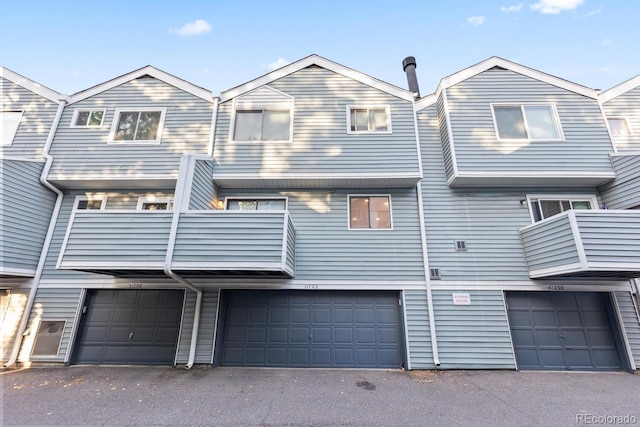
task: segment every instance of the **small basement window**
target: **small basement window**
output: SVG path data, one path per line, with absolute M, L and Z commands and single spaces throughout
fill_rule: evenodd
M 62 337 L 66 322 L 63 320 L 49 320 L 41 319 L 36 335 L 32 353 L 32 356 L 57 356 L 59 351 Z

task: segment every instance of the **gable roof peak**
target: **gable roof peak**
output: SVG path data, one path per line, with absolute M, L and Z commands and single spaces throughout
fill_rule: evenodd
M 611 88 L 604 91 L 599 94 L 599 100 L 604 103 L 623 94 L 640 86 L 640 74 L 635 76 Z
M 8 80 L 28 90 L 54 102 L 58 102 L 62 100 L 68 101 L 69 97 L 36 82 L 24 76 L 5 67 L 0 66 L 0 77 Z

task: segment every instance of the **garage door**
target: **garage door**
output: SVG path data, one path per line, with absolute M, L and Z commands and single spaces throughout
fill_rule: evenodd
M 344 367 L 397 368 L 402 365 L 402 338 L 400 326 L 400 313 L 397 293 L 392 292 L 274 291 L 226 291 L 224 300 L 223 331 L 216 364 L 227 366 L 305 367 Z
M 174 363 L 181 318 L 184 295 L 183 290 L 97 290 L 88 292 L 73 358 L 74 363 L 99 364 L 151 364 L 170 365 Z
M 509 319 L 518 369 L 583 370 L 621 370 L 621 361 L 616 343 L 610 298 L 607 293 L 589 292 L 506 292 Z

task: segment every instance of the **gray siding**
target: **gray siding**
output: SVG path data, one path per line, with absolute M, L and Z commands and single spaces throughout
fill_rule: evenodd
M 629 292 L 615 292 L 615 296 L 620 312 L 621 318 L 626 334 L 636 367 L 636 369 L 640 369 L 640 320 L 633 301 L 632 296 Z
M 215 209 L 215 204 L 217 195 L 217 191 L 213 182 L 213 160 L 208 161 L 200 160 L 196 160 L 191 190 L 189 205 L 189 210 L 206 210 Z
M 23 314 L 30 289 L 22 288 L 24 289 L 17 289 L 7 290 L 6 295 L 4 289 L 0 290 L 3 294 L 1 301 L 3 305 L 0 309 L 0 313 L 2 316 L 0 324 L 1 340 L 1 345 L 0 349 L 2 354 L 2 359 L 3 364 L 8 360 L 13 349 L 16 337 L 17 330 Z
M 0 235 L 0 261 L 2 268 L 6 272 L 21 270 L 30 271 L 32 276 L 37 266 L 55 202 L 55 194 L 43 186 L 39 179 L 45 163 L 39 162 L 23 161 L 3 159 L 0 162 L 0 211 L 2 215 L 2 224 Z
M 15 137 L 11 146 L 4 146 L 0 149 L 5 156 L 32 158 L 40 158 L 57 110 L 58 104 L 8 80 L 0 77 L 0 110 L 24 111 Z
M 636 152 L 640 151 L 640 86 L 639 86 L 603 104 L 603 109 L 607 117 L 622 117 L 626 118 L 628 124 L 631 129 L 632 135 L 624 136 L 616 136 L 612 137 L 615 145 L 618 152 Z
M 296 279 L 333 280 L 389 280 L 393 281 L 410 280 L 424 280 L 416 189 L 358 189 L 353 191 L 340 189 L 335 190 L 295 191 L 266 191 L 235 190 L 222 188 L 220 197 L 279 197 L 288 196 L 288 209 L 296 229 Z M 347 199 L 348 194 L 391 195 L 393 230 L 348 230 Z
M 319 67 L 308 67 L 268 85 L 295 98 L 295 110 L 293 120 L 293 143 L 229 143 L 229 137 L 233 104 L 231 100 L 220 104 L 217 122 L 214 158 L 218 161 L 217 173 L 224 174 L 230 173 L 251 175 L 278 174 L 324 174 L 328 176 L 352 173 L 375 175 L 393 173 L 419 173 L 412 104 L 366 85 Z M 347 134 L 347 117 L 346 109 L 347 105 L 390 105 L 392 133 L 372 134 Z
M 70 348 L 70 342 L 72 331 L 74 327 L 76 313 L 80 302 L 81 289 L 77 288 L 73 289 L 63 289 L 52 288 L 48 289 L 39 289 L 36 295 L 28 326 L 31 332 L 25 340 L 29 345 L 23 344 L 18 361 L 26 361 L 31 357 L 28 352 L 32 349 L 34 339 L 36 334 L 40 319 L 49 320 L 62 320 L 66 321 L 62 337 L 58 355 L 55 357 L 34 356 L 32 360 L 42 360 L 60 362 L 64 361 Z
M 591 212 L 577 212 L 575 214 L 586 256 L 589 263 L 597 264 L 634 266 L 640 276 L 640 212 L 636 211 L 620 212 L 611 211 Z
M 195 363 L 204 364 L 210 364 L 212 359 L 213 345 L 217 315 L 218 297 L 218 289 L 203 291 L 200 321 L 196 351 Z M 183 327 L 180 338 L 178 349 L 177 363 L 187 363 L 189 357 L 195 310 L 196 295 L 194 292 L 187 290 L 186 301 L 183 323 Z
M 442 369 L 491 369 L 515 369 L 515 360 L 512 347 L 507 315 L 502 291 L 449 291 L 439 290 L 433 292 L 434 310 L 440 361 Z M 452 300 L 452 292 L 468 292 L 471 297 L 471 305 L 465 306 L 460 305 L 454 306 Z
M 404 290 L 405 315 L 407 328 L 405 332 L 408 343 L 409 351 L 409 357 L 411 369 L 432 369 L 435 367 L 433 357 L 429 320 L 426 290 Z
M 605 185 L 600 188 L 602 199 L 608 208 L 613 209 L 626 209 L 640 206 L 640 154 L 634 155 L 616 155 L 611 157 L 612 164 L 617 176 L 614 181 Z
M 555 173 L 580 172 L 613 172 L 607 155 L 612 151 L 612 146 L 598 101 L 508 70 L 494 68 L 466 80 L 447 89 L 447 98 L 458 168 L 459 172 L 511 172 L 515 174 L 526 172 Z M 555 103 L 566 141 L 535 141 L 515 144 L 497 140 L 490 103 Z
M 178 172 L 181 154 L 186 153 L 207 153 L 211 133 L 212 104 L 154 78 L 145 77 L 134 80 L 70 105 L 65 108 L 50 151 L 55 160 L 49 177 L 57 180 L 74 179 L 95 179 L 105 175 L 122 179 L 122 186 L 131 185 L 126 178 L 141 179 L 156 177 L 175 178 Z M 111 144 L 107 143 L 113 123 L 116 109 L 129 109 L 136 111 L 145 108 L 166 108 L 166 112 L 160 144 L 141 144 L 131 143 Z M 70 124 L 76 108 L 107 108 L 102 128 L 71 128 Z
M 447 115 L 443 95 L 446 91 L 446 88 L 438 98 L 436 105 L 440 138 L 442 146 L 442 152 L 446 176 L 447 179 L 451 178 L 454 174 L 455 170 L 454 165 L 454 154 L 453 152 L 449 133 L 450 131 L 447 120 Z
M 521 232 L 523 243 L 528 264 L 530 270 L 534 270 L 575 264 L 580 262 L 575 238 L 570 224 L 570 220 L 569 216 L 565 214 L 548 219 L 543 223 L 539 223 Z

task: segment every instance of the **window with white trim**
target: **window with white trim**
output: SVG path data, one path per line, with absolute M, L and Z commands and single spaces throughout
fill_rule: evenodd
M 596 208 L 594 200 L 590 197 L 581 198 L 577 197 L 575 198 L 534 198 L 530 199 L 530 207 L 534 223 L 571 209 L 576 210 L 591 210 Z
M 156 143 L 160 141 L 166 109 L 162 109 L 120 110 L 116 110 L 110 136 L 109 141 L 113 143 Z
M 362 107 L 358 106 L 347 106 L 347 126 L 348 133 L 391 133 L 390 110 L 389 106 Z
M 137 210 L 143 210 L 160 211 L 173 210 L 173 199 L 166 197 L 141 197 L 138 199 Z
M 105 208 L 107 197 L 105 196 L 77 196 L 74 202 L 74 209 L 79 210 L 104 210 Z
M 258 198 L 260 199 L 230 199 L 232 198 L 226 200 L 226 209 L 229 210 L 286 210 L 286 199 L 282 198 L 266 199 Z
M 349 229 L 391 229 L 391 204 L 390 196 L 374 196 L 358 195 L 358 196 L 348 196 L 349 208 Z
M 0 135 L 1 139 L 0 144 L 2 146 L 11 146 L 12 144 L 20 124 L 21 118 L 22 120 L 23 111 L 17 110 L 4 110 L 0 112 Z
M 612 136 L 632 135 L 632 133 L 627 121 L 625 117 L 609 117 L 607 119 L 610 131 Z
M 71 123 L 71 127 L 80 127 L 85 128 L 100 127 L 102 126 L 105 114 L 106 109 L 75 109 L 74 112 Z
M 499 140 L 562 140 L 563 138 L 557 114 L 552 104 L 545 104 L 503 105 L 492 105 L 496 133 Z
M 233 137 L 233 141 L 290 141 L 291 114 L 291 110 L 269 109 L 240 110 L 235 110 L 235 115 Z

